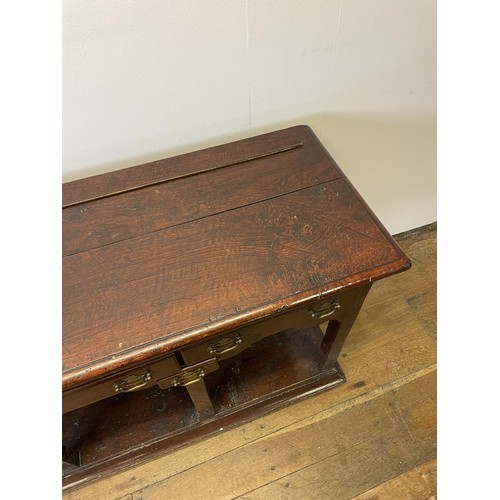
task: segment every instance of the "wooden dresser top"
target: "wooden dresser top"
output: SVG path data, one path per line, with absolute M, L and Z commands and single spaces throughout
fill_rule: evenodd
M 110 372 L 139 363 L 193 342 L 327 297 L 345 289 L 402 271 L 410 266 L 409 261 L 308 127 L 298 126 L 233 143 L 67 183 L 63 187 L 63 390 L 85 383 Z

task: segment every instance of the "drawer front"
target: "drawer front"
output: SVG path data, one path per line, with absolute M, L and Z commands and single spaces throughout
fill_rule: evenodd
M 158 380 L 174 375 L 180 371 L 180 367 L 174 356 L 167 356 L 161 360 L 142 367 L 109 377 L 100 381 L 64 392 L 62 401 L 63 413 L 65 413 L 112 396 L 125 392 L 129 392 L 146 389 L 156 384 Z
M 158 386 L 162 389 L 167 389 L 171 387 L 185 387 L 200 381 L 204 378 L 206 374 L 216 371 L 219 367 L 216 357 L 214 357 L 196 364 L 182 368 L 179 372 L 172 376 L 167 377 L 157 381 Z
M 261 338 L 261 330 L 249 331 L 243 329 L 232 331 L 215 337 L 209 341 L 187 348 L 181 350 L 182 357 L 187 364 L 192 364 L 197 363 L 209 358 L 214 357 L 219 360 L 227 359 L 241 352 Z
M 182 357 L 187 364 L 193 364 L 212 357 L 222 360 L 236 355 L 260 339 L 287 329 L 316 326 L 331 320 L 342 321 L 359 293 L 359 289 L 354 289 L 324 300 L 320 300 L 306 307 L 293 310 L 265 320 L 260 321 L 227 333 L 220 335 L 202 343 L 181 350 Z

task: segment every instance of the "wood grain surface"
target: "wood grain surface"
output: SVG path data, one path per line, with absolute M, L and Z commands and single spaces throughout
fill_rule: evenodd
M 374 283 L 342 351 L 340 360 L 347 379 L 346 384 L 296 403 L 231 430 L 221 429 L 217 435 L 108 478 L 64 493 L 63 500 L 120 499 L 138 500 L 176 498 L 179 491 L 186 492 L 187 498 L 200 499 L 213 498 L 219 500 L 240 498 L 317 499 L 401 499 L 424 500 L 436 498 L 436 354 L 434 304 L 419 309 L 411 298 L 422 290 L 430 292 L 436 288 L 435 276 L 426 274 L 424 268 L 432 265 L 436 255 L 436 228 L 414 245 L 411 237 L 396 238 L 412 259 L 414 267 L 408 272 Z M 430 294 L 421 299 L 432 301 Z
M 63 260 L 63 389 L 67 389 L 196 341 L 328 296 L 345 288 L 373 281 L 407 269 L 409 261 L 356 192 L 307 127 L 294 127 L 279 132 L 167 160 L 70 183 L 64 189 L 66 207 L 63 211 L 63 236 L 65 256 Z
M 198 151 L 156 161 L 111 172 L 73 181 L 63 184 L 62 197 L 63 207 L 69 206 L 136 189 L 146 186 L 205 172 L 211 171 L 233 165 L 245 163 L 259 158 L 268 157 L 302 147 L 313 148 L 317 147 L 317 139 L 308 126 L 296 126 L 282 130 Z
M 275 155 L 256 159 L 207 172 L 179 178 L 124 192 L 119 196 L 109 196 L 67 207 L 63 211 L 63 255 L 68 255 L 135 237 L 269 199 L 273 198 L 307 187 L 338 178 L 339 174 L 317 149 L 301 147 L 285 151 L 279 155 L 278 169 L 273 162 Z

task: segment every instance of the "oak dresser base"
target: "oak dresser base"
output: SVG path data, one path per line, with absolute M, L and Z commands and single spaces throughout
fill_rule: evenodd
M 257 418 L 266 413 L 342 383 L 345 378 L 338 364 L 339 353 L 373 282 L 409 269 L 412 264 L 308 126 L 298 126 L 207 149 L 63 184 L 63 312 L 62 401 L 63 489 L 98 479 Z M 319 326 L 328 323 L 325 333 Z

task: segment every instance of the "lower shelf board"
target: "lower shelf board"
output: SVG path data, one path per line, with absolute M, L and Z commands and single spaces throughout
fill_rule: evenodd
M 233 358 L 221 361 L 219 370 L 205 376 L 205 383 L 215 409 L 215 416 L 201 417 L 196 411 L 185 387 L 173 387 L 167 390 L 162 390 L 156 386 L 140 392 L 121 394 L 63 415 L 63 446 L 79 458 L 79 466 L 67 462 L 63 470 L 63 490 L 99 479 L 212 435 L 255 419 L 264 414 L 344 382 L 345 378 L 338 364 L 330 371 L 321 371 L 323 356 L 320 346 L 324 335 L 319 327 L 303 329 L 291 329 L 263 339 Z

